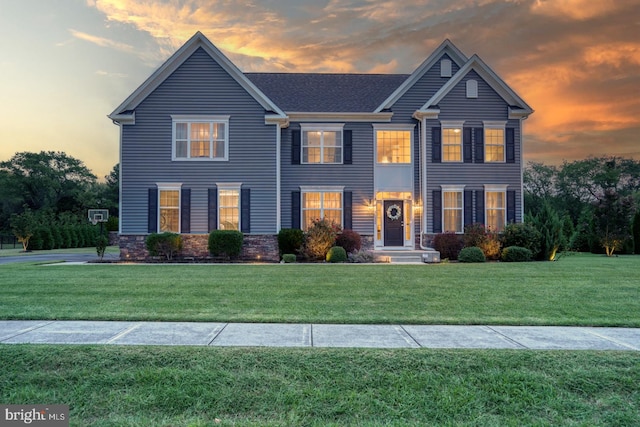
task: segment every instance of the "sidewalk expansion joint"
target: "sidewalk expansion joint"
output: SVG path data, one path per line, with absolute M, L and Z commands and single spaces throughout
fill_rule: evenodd
M 524 349 L 528 349 L 530 348 L 508 336 L 496 330 L 490 326 L 486 326 L 486 328 L 490 330 L 500 336 L 507 341 L 512 343 L 515 345 Z
M 207 345 L 207 346 L 211 346 L 213 343 L 220 335 L 226 328 L 229 324 L 230 323 L 224 323 L 223 327 L 216 333 L 215 332 L 214 335 L 212 339 L 211 339 Z M 215 331 L 214 329 L 214 333 Z

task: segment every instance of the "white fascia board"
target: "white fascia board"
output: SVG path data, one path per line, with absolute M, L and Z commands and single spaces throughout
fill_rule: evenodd
M 440 102 L 470 71 L 474 71 L 488 84 L 510 105 L 518 106 L 521 111 L 526 114 L 530 114 L 534 111 L 485 63 L 482 61 L 478 55 L 474 55 L 471 59 L 433 95 L 431 99 L 424 104 L 419 111 L 427 111 Z
M 163 82 L 167 78 L 189 58 L 200 46 L 266 110 L 274 112 L 282 117 L 286 117 L 286 114 L 261 91 L 218 49 L 199 31 L 180 48 L 168 59 L 119 106 L 114 111 L 110 116 L 116 115 L 123 111 L 133 110 Z
M 135 112 L 131 113 L 123 114 L 113 114 L 106 116 L 110 119 L 115 123 L 119 125 L 130 125 L 135 124 Z
M 351 112 L 289 112 L 288 115 L 290 121 L 322 122 L 333 121 L 358 122 L 390 122 L 393 115 L 393 113 L 387 112 L 383 113 Z
M 461 68 L 469 59 L 447 38 L 426 60 L 422 62 L 406 80 L 374 111 L 379 112 L 388 109 L 416 83 L 445 53 Z

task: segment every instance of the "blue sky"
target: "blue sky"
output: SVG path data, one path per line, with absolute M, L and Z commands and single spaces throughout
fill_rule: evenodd
M 244 71 L 411 73 L 446 37 L 468 56 L 476 53 L 537 111 L 525 123 L 525 159 L 556 164 L 595 155 L 615 155 L 640 158 L 640 0 L 595 1 L 591 0 L 419 0 L 387 1 L 365 0 L 29 0 L 0 0 L 0 117 L 0 160 L 6 160 L 19 151 L 60 150 L 83 161 L 101 179 L 118 161 L 118 128 L 106 117 L 171 54 L 197 31 L 201 31 Z

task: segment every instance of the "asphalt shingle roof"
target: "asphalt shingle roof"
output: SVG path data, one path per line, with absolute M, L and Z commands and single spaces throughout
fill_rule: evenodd
M 306 73 L 245 73 L 246 77 L 252 82 L 270 99 L 279 107 L 286 112 L 372 112 L 396 89 L 410 76 L 405 74 L 328 74 Z

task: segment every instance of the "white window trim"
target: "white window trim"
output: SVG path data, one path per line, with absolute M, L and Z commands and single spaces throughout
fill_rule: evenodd
M 221 217 L 220 210 L 222 206 L 221 204 L 220 197 L 221 190 L 233 190 L 238 191 L 238 231 L 242 230 L 241 217 L 242 219 L 241 206 L 241 200 L 242 196 L 241 189 L 242 183 L 226 183 L 216 183 L 217 190 L 217 200 L 216 204 L 217 208 L 217 229 L 220 229 L 220 219 Z
M 341 226 L 344 226 L 344 186 L 300 186 L 301 196 L 300 210 L 300 215 L 301 221 L 304 221 L 304 212 L 305 210 L 303 202 L 304 198 L 304 193 L 340 193 L 341 197 Z M 321 213 L 325 212 L 324 211 L 324 202 L 320 208 Z M 301 224 L 303 229 L 304 229 L 305 224 Z
M 442 226 L 444 232 L 445 208 L 445 197 L 444 192 L 452 192 L 461 193 L 461 204 L 460 208 L 455 210 L 460 210 L 461 214 L 461 231 L 455 231 L 456 234 L 464 234 L 464 193 L 465 185 L 441 185 L 441 204 Z
M 178 229 L 177 233 L 181 233 L 181 209 L 182 195 L 181 191 L 182 183 L 156 183 L 158 191 L 157 208 L 157 231 L 161 233 L 161 214 L 160 212 L 162 207 L 160 202 L 161 200 L 161 191 L 179 191 L 178 202 Z
M 171 115 L 172 121 L 172 161 L 228 161 L 229 157 L 229 115 Z M 187 147 L 187 157 L 177 157 L 176 152 L 176 123 L 185 123 L 189 124 L 194 122 L 215 124 L 216 123 L 223 123 L 225 128 L 224 137 L 224 157 L 213 157 L 213 147 L 210 145 L 210 156 L 206 158 L 199 157 L 195 158 L 190 158 L 191 152 L 190 147 Z
M 502 209 L 504 212 L 504 222 L 503 226 L 506 226 L 507 222 L 507 191 L 508 185 L 504 184 L 505 185 L 499 184 L 484 184 L 484 201 L 485 213 L 484 211 L 485 217 L 485 227 L 487 227 L 487 221 L 488 217 L 487 212 L 488 211 L 487 196 L 488 193 L 503 193 L 504 200 L 504 208 Z
M 301 156 L 300 163 L 307 165 L 332 164 L 344 164 L 344 135 L 343 131 L 345 123 L 315 123 L 311 124 L 307 123 L 300 124 L 301 129 L 300 142 Z M 324 162 L 324 135 L 320 146 L 320 162 L 312 162 L 304 161 L 304 136 L 305 132 L 336 132 L 340 134 L 340 162 Z
M 463 163 L 464 159 L 463 146 L 464 143 L 463 139 L 464 135 L 463 129 L 465 121 L 441 121 L 441 158 L 442 163 Z M 444 129 L 460 129 L 460 160 L 445 160 L 445 145 L 449 145 L 451 146 L 454 144 L 444 144 Z
M 502 144 L 503 150 L 503 156 L 502 160 L 492 161 L 488 161 L 487 148 L 490 144 L 487 143 L 486 132 L 484 135 L 484 148 L 485 152 L 484 155 L 485 163 L 506 163 L 506 121 L 483 121 L 483 133 L 488 129 L 495 129 L 502 130 L 503 138 Z M 494 143 L 490 145 L 495 145 Z
M 412 165 L 414 157 L 414 134 L 415 124 L 408 125 L 404 124 L 385 124 L 373 123 L 375 145 L 374 150 L 374 162 L 376 165 L 385 167 L 403 165 Z M 378 162 L 377 157 L 378 148 L 377 131 L 406 131 L 410 133 L 410 161 L 405 163 L 388 163 Z
M 478 81 L 474 79 L 470 79 L 466 81 L 466 98 L 473 99 L 479 98 L 478 97 Z

